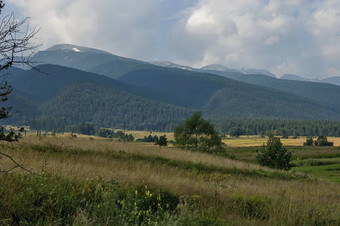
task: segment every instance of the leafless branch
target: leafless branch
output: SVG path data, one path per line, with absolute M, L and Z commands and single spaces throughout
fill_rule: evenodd
M 23 165 L 14 160 L 14 158 L 9 155 L 6 154 L 2 152 L 0 152 L 1 159 L 3 157 L 5 157 L 11 161 L 14 165 L 12 168 L 4 170 L 0 170 L 0 173 L 8 173 L 17 168 L 20 168 L 25 171 L 29 173 L 32 173 L 33 175 L 33 172 L 29 170 L 22 166 Z

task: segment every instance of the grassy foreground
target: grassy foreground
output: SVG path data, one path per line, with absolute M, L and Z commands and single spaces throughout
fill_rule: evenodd
M 19 143 L 13 144 L 0 143 L 0 147 L 2 151 L 13 156 L 37 174 L 26 174 L 18 170 L 8 174 L 0 174 L 0 224 L 7 225 L 19 224 L 26 225 L 38 224 L 69 225 L 136 225 L 140 224 L 149 225 L 340 225 L 340 184 L 317 179 L 298 172 L 284 172 L 261 167 L 251 162 L 253 152 L 248 149 L 229 149 L 228 153 L 241 161 L 204 153 L 186 151 L 170 147 L 166 148 L 135 143 L 126 143 L 86 137 L 71 138 L 67 137 L 32 137 L 23 138 Z M 307 161 L 310 151 L 302 149 L 293 150 L 301 155 L 297 161 Z M 10 163 L 2 159 L 3 167 L 11 167 Z M 305 162 L 300 165 L 296 162 L 297 167 L 307 167 Z

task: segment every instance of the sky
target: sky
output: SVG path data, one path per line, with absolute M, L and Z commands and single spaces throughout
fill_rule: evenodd
M 310 78 L 323 78 L 333 76 L 340 76 L 340 0 L 334 0 L 123 0 L 4 0 L 6 6 L 2 16 L 12 10 L 17 18 L 30 17 L 29 23 L 31 27 L 37 26 L 41 29 L 36 37 L 36 41 L 42 44 L 41 49 L 45 49 L 55 44 L 65 43 L 102 49 L 113 54 L 147 61 L 152 60 L 165 60 L 180 64 L 198 68 L 211 64 L 220 64 L 230 68 L 243 69 L 264 69 L 276 74 L 279 78 L 283 73 L 295 74 Z

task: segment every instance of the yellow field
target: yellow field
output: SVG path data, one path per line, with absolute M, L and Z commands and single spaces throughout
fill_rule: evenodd
M 268 138 L 269 137 L 262 138 L 259 136 L 242 136 L 238 138 L 232 138 L 224 139 L 223 142 L 229 147 L 250 147 L 261 146 L 267 142 Z M 290 139 L 281 139 L 282 144 L 285 146 L 303 146 L 303 144 L 306 140 L 306 137 L 300 137 L 296 139 L 288 138 Z M 340 146 L 340 137 L 327 137 L 329 141 L 334 142 L 334 146 Z
M 229 147 L 257 147 L 267 143 L 268 137 L 263 137 L 254 135 L 252 136 L 241 136 L 237 138 L 231 137 L 226 138 L 228 139 L 223 139 L 223 142 Z M 126 134 L 132 134 L 135 139 L 143 138 L 150 135 L 153 136 L 161 136 L 166 135 L 168 141 L 174 140 L 174 132 L 154 132 L 144 131 L 126 130 Z M 306 137 L 299 137 L 295 139 L 291 138 L 287 139 L 281 139 L 282 144 L 285 146 L 303 146 L 303 144 L 306 140 Z M 334 142 L 334 146 L 340 146 L 340 137 L 327 137 L 328 141 Z M 84 135 L 75 133 L 78 138 L 85 138 L 106 139 L 100 137 Z M 56 134 L 57 137 L 71 137 L 71 133 L 64 133 L 62 134 Z M 27 136 L 35 136 L 35 132 L 30 132 Z M 144 144 L 149 146 L 154 144 L 146 143 Z M 51 136 L 51 133 L 48 133 L 47 136 Z M 173 145 L 168 145 L 171 146 Z

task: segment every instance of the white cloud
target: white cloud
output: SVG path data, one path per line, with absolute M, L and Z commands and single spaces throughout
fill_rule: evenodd
M 173 61 L 177 63 L 198 67 L 214 63 L 218 63 L 233 68 L 253 68 L 270 70 L 278 75 L 285 73 L 294 73 L 310 77 L 325 77 L 340 70 L 340 0 L 193 0 L 177 1 L 169 0 L 102 0 L 98 1 L 90 0 L 8 0 L 8 2 L 20 9 L 20 14 L 31 17 L 30 23 L 39 25 L 41 29 L 38 38 L 45 48 L 57 43 L 70 43 L 103 49 L 122 56 L 148 60 L 156 55 L 161 59 Z M 180 12 L 174 13 L 177 9 L 184 9 Z M 161 17 L 166 15 L 166 19 Z
M 30 23 L 38 25 L 41 29 L 38 35 L 39 40 L 45 48 L 58 43 L 68 43 L 93 47 L 104 49 L 113 53 L 126 56 L 138 58 L 150 57 L 155 46 L 159 23 L 159 13 L 158 8 L 159 0 L 150 0 L 146 1 L 134 0 L 101 0 L 99 1 L 89 0 L 8 0 L 11 4 L 15 5 L 21 9 L 22 14 L 31 18 Z
M 169 49 L 177 62 L 200 66 L 215 63 L 219 63 L 231 68 L 256 68 L 269 70 L 280 75 L 284 73 L 298 73 L 305 76 L 313 77 L 317 76 L 322 77 L 329 74 L 328 68 L 340 69 L 340 1 L 336 0 L 242 0 L 202 0 L 188 12 L 175 27 L 169 40 Z

